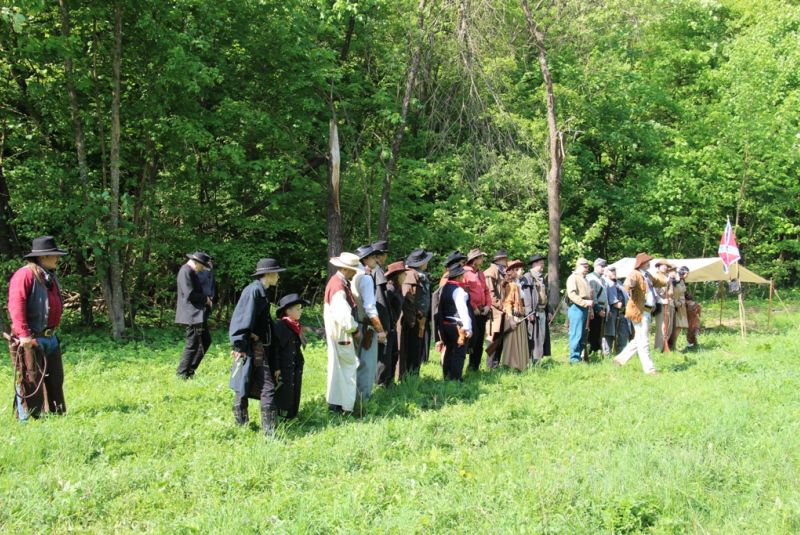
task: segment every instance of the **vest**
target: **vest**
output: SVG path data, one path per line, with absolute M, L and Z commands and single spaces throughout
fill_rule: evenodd
M 443 321 L 449 321 L 449 318 L 459 318 L 457 308 L 454 300 L 453 295 L 458 286 L 454 284 L 445 284 L 442 289 L 439 306 L 441 316 Z
M 39 282 L 34 275 L 32 289 L 27 299 L 27 321 L 31 332 L 39 332 L 45 330 L 47 326 L 49 318 L 49 301 L 47 288 Z M 50 274 L 53 280 L 54 288 L 58 293 L 60 298 L 60 287 L 56 274 Z

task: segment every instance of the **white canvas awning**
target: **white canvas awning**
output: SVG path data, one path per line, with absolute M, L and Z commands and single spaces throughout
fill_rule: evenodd
M 680 259 L 666 259 L 677 267 L 686 266 L 690 270 L 686 278 L 687 282 L 721 281 L 734 280 L 751 283 L 769 284 L 770 282 L 737 263 L 731 265 L 728 274 L 724 272 L 722 259 L 716 258 Z M 635 262 L 635 258 L 623 258 L 611 265 L 615 266 L 618 279 L 625 279 L 632 270 Z M 652 265 L 655 260 L 651 264 L 650 271 L 655 273 L 656 269 Z

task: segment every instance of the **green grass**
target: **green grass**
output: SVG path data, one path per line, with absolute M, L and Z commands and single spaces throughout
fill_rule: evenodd
M 0 531 L 11 533 L 115 532 L 196 533 L 643 533 L 796 533 L 800 531 L 800 359 L 800 335 L 785 313 L 773 316 L 771 333 L 752 332 L 745 341 L 733 327 L 703 333 L 701 351 L 656 357 L 661 377 L 644 376 L 636 358 L 619 370 L 608 361 L 569 366 L 563 335 L 556 335 L 555 356 L 541 367 L 522 373 L 508 371 L 469 373 L 464 384 L 442 383 L 437 365 L 425 365 L 421 377 L 375 393 L 364 418 L 329 416 L 324 403 L 326 348 L 318 341 L 309 349 L 300 419 L 280 428 L 284 442 L 265 442 L 254 422 L 249 429 L 235 429 L 231 412 L 233 393 L 226 387 L 230 365 L 223 331 L 215 332 L 215 345 L 193 381 L 176 381 L 174 374 L 183 338 L 178 328 L 147 331 L 147 342 L 113 344 L 102 335 L 64 333 L 68 415 L 19 425 L 13 420 L 11 365 L 6 357 L 0 366 L 0 492 Z M 705 324 L 716 326 L 718 315 L 706 313 Z M 251 421 L 259 421 L 257 403 L 251 404 Z

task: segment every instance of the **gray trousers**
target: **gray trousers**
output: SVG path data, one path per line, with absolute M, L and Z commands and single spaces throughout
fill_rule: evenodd
M 357 393 L 363 396 L 363 401 L 368 401 L 371 396 L 377 370 L 378 344 L 377 333 L 373 331 L 373 339 L 370 349 L 365 349 L 359 346 L 357 369 Z M 365 326 L 359 325 L 362 342 Z

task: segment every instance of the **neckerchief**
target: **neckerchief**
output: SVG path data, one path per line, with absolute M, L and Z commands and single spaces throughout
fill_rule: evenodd
M 467 285 L 463 282 L 457 281 L 453 279 L 451 279 L 447 281 L 448 284 L 452 284 L 457 286 L 466 291 L 467 291 Z
M 288 316 L 284 316 L 280 319 L 283 321 L 289 326 L 289 328 L 299 336 L 303 348 L 305 348 L 307 341 L 305 337 L 302 332 L 302 328 L 299 321 L 293 319 Z

